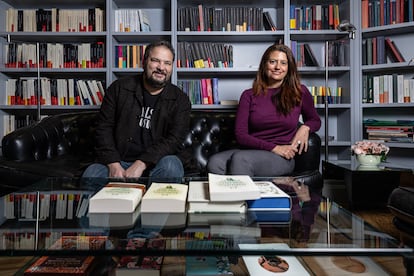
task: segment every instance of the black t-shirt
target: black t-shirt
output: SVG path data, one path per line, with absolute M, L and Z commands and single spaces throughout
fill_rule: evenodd
M 155 106 L 161 94 L 153 95 L 146 91 L 144 91 L 143 96 L 143 107 L 140 114 L 136 114 L 135 118 L 137 127 L 132 140 L 129 146 L 129 149 L 124 161 L 135 161 L 140 154 L 146 150 L 153 142 L 151 134 L 151 121 Z

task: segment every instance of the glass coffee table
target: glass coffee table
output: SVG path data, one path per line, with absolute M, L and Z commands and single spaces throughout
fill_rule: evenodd
M 101 179 L 47 178 L 21 190 L 1 197 L 0 256 L 49 256 L 53 257 L 78 256 L 92 256 L 100 264 L 94 267 L 96 275 L 105 275 L 113 272 L 117 262 L 125 256 L 146 257 L 163 257 L 161 275 L 184 275 L 190 263 L 211 258 L 224 258 L 235 275 L 254 275 L 251 269 L 258 264 L 261 270 L 269 260 L 282 270 L 286 260 L 289 267 L 286 272 L 302 271 L 310 275 L 333 275 L 337 273 L 365 272 L 371 275 L 395 275 L 395 263 L 399 262 L 403 275 L 411 273 L 413 249 L 401 246 L 394 238 L 373 228 L 362 219 L 321 195 L 320 191 L 309 190 L 308 199 L 304 200 L 286 186 L 282 187 L 292 198 L 292 207 L 290 211 L 276 211 L 236 213 L 169 213 L 141 214 L 138 208 L 135 212 L 128 214 L 89 214 L 86 206 L 88 198 L 111 180 Z M 205 178 L 181 178 L 180 183 L 205 180 Z M 128 181 L 149 184 L 152 180 L 142 178 Z M 257 178 L 253 180 L 273 181 L 273 178 Z M 387 261 L 391 261 L 394 265 L 386 266 Z M 402 266 L 403 261 L 407 263 L 406 269 Z

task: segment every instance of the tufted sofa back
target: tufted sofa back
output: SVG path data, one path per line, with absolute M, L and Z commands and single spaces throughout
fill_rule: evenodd
M 92 111 L 79 113 L 67 113 L 47 117 L 37 124 L 19 129 L 5 136 L 2 141 L 3 159 L 0 163 L 0 167 L 9 167 L 49 176 L 79 176 L 87 165 L 94 161 L 94 136 L 98 112 Z M 235 110 L 211 109 L 204 110 L 193 110 L 191 114 L 191 122 L 190 131 L 184 142 L 185 147 L 196 161 L 198 173 L 205 174 L 207 161 L 212 154 L 238 146 L 234 134 Z M 321 141 L 317 133 L 310 136 L 308 153 L 296 157 L 295 174 L 307 171 L 319 170 Z

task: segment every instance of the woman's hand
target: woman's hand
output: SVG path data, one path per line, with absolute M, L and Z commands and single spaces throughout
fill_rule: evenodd
M 292 145 L 279 145 L 275 146 L 272 150 L 272 152 L 281 156 L 285 158 L 286 159 L 290 159 L 294 158 L 294 157 L 298 151 L 298 147 L 294 145 L 290 144 Z
M 307 152 L 308 148 L 308 141 L 310 129 L 309 127 L 305 125 L 301 125 L 297 131 L 292 141 L 291 145 L 296 146 L 300 155 L 303 151 L 306 152 Z

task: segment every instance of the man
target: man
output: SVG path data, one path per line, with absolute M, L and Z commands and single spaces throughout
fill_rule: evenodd
M 131 76 L 119 79 L 113 82 L 108 89 L 100 109 L 99 120 L 96 131 L 96 145 L 97 163 L 90 165 L 84 173 L 83 177 L 137 178 L 143 176 L 149 176 L 153 178 L 179 178 L 184 175 L 183 160 L 179 155 L 183 149 L 182 144 L 189 130 L 191 104 L 187 96 L 176 86 L 170 83 L 175 56 L 174 50 L 170 43 L 165 41 L 160 41 L 146 46 L 143 61 L 143 76 Z

